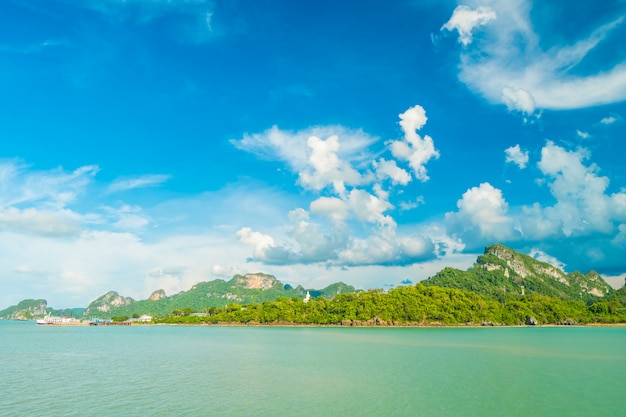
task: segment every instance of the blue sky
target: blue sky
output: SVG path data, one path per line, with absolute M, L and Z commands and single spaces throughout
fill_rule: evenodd
M 31 0 L 0 3 L 0 138 L 0 307 L 28 298 L 46 298 L 53 307 L 83 306 L 110 289 L 141 300 L 160 287 L 170 294 L 189 289 L 194 283 L 250 272 L 269 272 L 285 283 L 318 288 L 340 280 L 361 288 L 384 288 L 421 280 L 448 266 L 468 269 L 486 245 L 499 242 L 570 271 L 595 269 L 617 287 L 626 278 L 626 120 L 626 5 L 625 1 L 573 2 L 563 1 L 320 1 L 308 3 L 290 1 L 120 0 Z

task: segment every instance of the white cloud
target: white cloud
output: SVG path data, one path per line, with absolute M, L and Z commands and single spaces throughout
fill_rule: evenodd
M 79 194 L 83 193 L 88 185 L 99 170 L 97 166 L 92 165 L 80 167 L 71 172 L 67 172 L 61 168 L 45 171 L 34 171 L 27 165 L 17 160 L 0 160 L 0 205 L 8 206 L 27 203 L 44 205 L 49 208 L 53 207 L 60 209 L 73 202 Z
M 341 265 L 350 266 L 361 265 L 404 265 L 426 260 L 432 258 L 434 248 L 432 243 L 429 239 L 419 236 L 397 236 L 373 235 L 365 239 L 354 239 L 349 246 L 339 254 L 340 261 Z
M 395 226 L 395 223 L 391 217 L 383 214 L 393 206 L 390 203 L 363 190 L 352 190 L 348 196 L 347 203 L 357 219 L 364 222 L 386 226 L 391 225 Z
M 362 182 L 361 175 L 346 162 L 339 159 L 338 153 L 340 145 L 338 136 L 334 135 L 324 140 L 314 136 L 309 137 L 307 141 L 307 145 L 310 149 L 309 160 L 309 165 L 299 173 L 298 183 L 304 187 L 319 191 L 327 186 L 332 185 L 336 193 L 341 194 L 345 193 L 345 185 L 356 185 Z
M 580 138 L 584 139 L 588 139 L 590 136 L 591 135 L 587 132 L 581 131 L 582 130 L 577 130 L 576 133 Z
M 416 208 L 421 205 L 425 204 L 425 200 L 423 196 L 418 196 L 412 201 L 402 201 L 399 203 L 399 207 L 401 211 L 407 211 L 412 210 Z
M 389 144 L 393 156 L 400 160 L 408 162 L 418 180 L 424 182 L 429 179 L 425 165 L 430 159 L 439 157 L 439 152 L 435 149 L 433 139 L 427 135 L 422 138 L 416 133 L 426 124 L 427 120 L 425 111 L 422 106 L 416 105 L 398 116 L 401 118 L 399 123 L 403 131 L 405 136 L 403 141 L 390 141 Z
M 157 23 L 164 17 L 173 16 L 177 19 L 172 19 L 168 22 L 170 29 L 181 42 L 203 43 L 211 40 L 216 34 L 214 20 L 214 2 L 209 0 L 181 0 L 177 1 L 167 0 L 111 0 L 107 1 L 91 0 L 84 2 L 81 6 L 98 12 L 114 21 L 131 21 L 144 25 L 149 25 Z
M 535 101 L 531 93 L 521 88 L 512 88 L 507 86 L 502 89 L 502 101 L 510 111 L 519 111 L 527 115 L 532 115 L 535 110 Z
M 603 277 L 605 281 L 615 289 L 619 289 L 623 287 L 625 284 L 626 278 L 626 274 L 623 274 L 615 276 L 610 276 L 604 275 Z
M 271 236 L 254 231 L 248 227 L 244 227 L 237 232 L 237 236 L 241 241 L 243 243 L 254 247 L 254 257 L 264 259 L 268 250 L 276 246 L 274 239 Z
M 5 160 L 0 162 L 0 231 L 9 231 L 14 233 L 52 237 L 65 237 L 79 234 L 83 223 L 91 221 L 94 216 L 90 214 L 80 214 L 68 208 L 68 205 L 76 203 L 77 198 L 85 193 L 89 184 L 98 171 L 97 166 L 83 166 L 69 173 L 61 168 L 45 171 L 33 170 L 27 165 L 17 160 Z
M 245 228 L 237 232 L 242 243 L 254 247 L 254 260 L 274 265 L 322 263 L 331 266 L 350 266 L 383 264 L 387 265 L 408 264 L 433 257 L 434 246 L 430 239 L 419 234 L 401 234 L 397 232 L 397 223 L 385 212 L 392 207 L 389 202 L 364 190 L 352 189 L 345 197 L 321 197 L 313 201 L 310 206 L 310 212 L 300 209 L 292 210 L 289 217 L 294 223 L 281 244 L 276 244 L 276 239 L 271 236 Z M 366 237 L 360 237 L 354 233 L 363 234 Z M 322 220 L 330 220 L 329 225 Z M 351 220 L 358 220 L 357 225 Z
M 402 168 L 398 167 L 394 160 L 386 160 L 382 157 L 380 160 L 374 163 L 376 174 L 377 177 L 382 180 L 389 179 L 395 184 L 406 185 L 411 181 L 412 177 L 407 171 Z
M 14 269 L 15 272 L 28 274 L 33 272 L 33 270 L 30 266 L 23 264 L 21 265 L 20 265 Z
M 108 192 L 112 193 L 131 190 L 139 188 L 153 187 L 157 187 L 168 181 L 172 177 L 168 175 L 148 174 L 150 175 L 143 175 L 135 177 L 118 179 L 109 185 Z
M 505 241 L 513 238 L 513 220 L 508 214 L 508 204 L 503 197 L 502 191 L 485 182 L 476 187 L 469 188 L 457 202 L 458 212 L 450 212 L 445 214 L 445 222 L 449 234 L 463 238 L 464 242 L 473 244 L 477 240 L 489 242 L 496 242 Z
M 379 139 L 366 134 L 361 130 L 355 130 L 340 126 L 318 126 L 294 132 L 281 130 L 275 126 L 261 133 L 251 134 L 245 134 L 242 139 L 229 141 L 238 149 L 251 153 L 260 158 L 273 161 L 280 161 L 286 163 L 292 171 L 297 173 L 308 167 L 311 149 L 308 143 L 310 137 L 325 138 L 335 136 L 339 138 L 341 145 L 336 152 L 337 157 L 341 160 L 357 166 L 369 163 L 374 157 L 367 149 Z
M 471 89 L 493 103 L 505 103 L 510 110 L 517 110 L 532 115 L 536 109 L 574 109 L 618 102 L 626 99 L 626 61 L 609 67 L 604 60 L 591 61 L 590 54 L 602 45 L 602 41 L 617 37 L 616 29 L 623 25 L 623 17 L 619 17 L 597 28 L 585 36 L 568 44 L 550 43 L 549 39 L 541 38 L 534 30 L 531 8 L 541 9 L 544 5 L 536 2 L 532 3 L 528 0 L 489 3 L 498 17 L 489 21 L 489 25 L 485 25 L 481 42 L 470 44 L 471 36 L 461 37 L 461 42 L 468 47 L 461 52 L 460 79 Z M 474 27 L 468 19 L 469 36 Z M 469 0 L 469 4 L 479 4 L 478 0 Z M 584 71 L 579 64 L 586 64 Z M 553 26 L 558 32 L 558 25 Z
M 216 276 L 225 278 L 229 280 L 235 275 L 241 275 L 245 274 L 245 271 L 235 265 L 231 265 L 227 266 L 219 264 L 214 264 L 211 268 L 211 273 Z
M 606 194 L 609 183 L 608 177 L 598 175 L 599 169 L 595 164 L 585 165 L 584 161 L 590 157 L 590 153 L 584 148 L 573 151 L 569 151 L 549 141 L 542 150 L 538 167 L 547 178 L 550 191 L 556 200 L 554 205 L 543 208 L 537 204 L 524 208 L 524 215 L 521 219 L 524 235 L 539 238 L 562 236 L 568 237 L 598 233 L 609 234 L 615 231 L 615 221 L 626 221 L 626 190 L 611 194 Z
M 472 41 L 472 31 L 476 28 L 485 25 L 490 21 L 496 19 L 496 14 L 491 8 L 482 6 L 473 10 L 467 6 L 461 5 L 456 7 L 449 21 L 442 26 L 441 30 L 446 30 L 450 31 L 457 30 L 459 35 L 458 41 L 465 46 L 469 45 Z
M 346 202 L 339 198 L 333 197 L 321 197 L 310 203 L 310 210 L 312 214 L 322 215 L 330 219 L 335 223 L 342 224 L 348 219 L 350 208 Z
M 297 184 L 319 195 L 312 200 L 307 211 L 301 208 L 290 210 L 289 215 L 292 225 L 288 231 L 278 230 L 273 233 L 258 232 L 249 227 L 241 229 L 238 234 L 241 242 L 253 247 L 254 260 L 274 265 L 324 263 L 333 266 L 353 266 L 365 263 L 369 265 L 380 263 L 389 265 L 414 262 L 433 256 L 434 247 L 429 237 L 410 235 L 398 230 L 398 225 L 390 213 L 395 207 L 389 200 L 397 195 L 395 188 L 407 185 L 413 179 L 410 173 L 398 165 L 398 161 L 407 163 L 419 180 L 424 181 L 428 179 L 425 166 L 428 161 L 439 156 L 430 136 L 421 137 L 415 132 L 423 127 L 427 120 L 425 110 L 417 104 L 400 115 L 400 125 L 404 133 L 404 139 L 385 143 L 395 159 L 379 158 L 368 148 L 377 141 L 362 132 L 340 128 L 341 134 L 333 134 L 332 128 L 315 128 L 293 134 L 284 132 L 275 127 L 261 134 L 247 135 L 241 140 L 231 142 L 237 147 L 267 159 L 276 159 L 288 163 L 292 171 L 298 174 Z M 310 135 L 314 131 L 328 135 L 325 140 L 317 135 Z M 344 151 L 344 135 L 347 135 L 348 151 Z
M 529 155 L 528 151 L 523 151 L 520 147 L 518 143 L 517 145 L 510 147 L 505 150 L 505 156 L 506 154 L 505 162 L 509 163 L 513 163 L 517 165 L 521 169 L 525 169 L 529 159 Z
M 612 116 L 608 116 L 610 117 L 606 117 L 602 119 L 601 118 L 601 123 L 605 125 L 609 125 L 615 123 L 617 120 L 617 118 Z
M 555 257 L 548 254 L 540 249 L 534 248 L 529 252 L 529 256 L 539 261 L 547 263 L 555 267 L 564 271 L 566 267 L 566 264 L 562 262 Z
M 8 231 L 18 233 L 52 237 L 58 237 L 75 235 L 80 232 L 81 216 L 69 210 L 40 211 L 34 208 L 29 208 L 22 210 L 12 207 L 4 209 L 0 209 L 0 231 Z
M 626 224 L 620 224 L 618 227 L 618 232 L 615 237 L 611 240 L 611 243 L 617 247 L 626 249 Z

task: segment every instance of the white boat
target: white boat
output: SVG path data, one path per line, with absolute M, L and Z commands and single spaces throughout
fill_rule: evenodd
M 60 325 L 67 324 L 65 325 L 81 323 L 80 321 L 72 317 L 62 317 L 46 315 L 43 319 L 37 319 L 36 322 L 39 325 Z

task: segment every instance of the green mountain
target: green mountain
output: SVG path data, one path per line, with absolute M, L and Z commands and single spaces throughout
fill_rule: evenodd
M 44 316 L 46 314 L 47 306 L 46 300 L 42 299 L 35 300 L 33 299 L 28 299 L 20 302 L 16 305 L 12 306 L 0 311 L 0 318 L 8 320 L 31 320 L 35 318 Z
M 168 297 L 163 290 L 154 291 L 147 300 L 135 300 L 129 297 L 123 297 L 115 292 L 109 292 L 95 300 L 84 310 L 84 317 L 100 317 L 149 315 L 162 316 L 176 310 L 200 312 L 212 308 L 221 308 L 231 304 L 247 305 L 274 301 L 281 297 L 292 298 L 304 298 L 308 290 L 313 298 L 331 298 L 338 294 L 356 292 L 355 287 L 340 283 L 335 283 L 321 290 L 305 289 L 300 286 L 294 288 L 289 285 L 284 285 L 272 275 L 257 273 L 256 274 L 236 275 L 229 281 L 219 280 L 198 283 L 189 290 Z
M 17 305 L 11 306 L 3 310 L 0 310 L 0 319 L 9 320 L 30 320 L 42 318 L 46 315 L 59 316 L 65 316 L 79 318 L 82 314 L 84 309 L 80 308 L 56 310 L 48 307 L 46 299 L 40 299 L 36 300 L 32 299 L 21 300 Z
M 591 271 L 585 274 L 574 272 L 567 274 L 561 270 L 547 263 L 539 261 L 527 255 L 521 254 L 500 244 L 486 247 L 484 255 L 479 256 L 476 263 L 468 270 L 464 271 L 452 268 L 446 268 L 435 275 L 421 282 L 422 285 L 462 289 L 476 292 L 499 299 L 505 298 L 506 294 L 546 295 L 563 300 L 582 300 L 588 303 L 592 303 L 614 292 L 608 283 L 595 271 Z

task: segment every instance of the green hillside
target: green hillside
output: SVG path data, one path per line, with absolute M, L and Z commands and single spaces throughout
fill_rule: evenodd
M 206 316 L 172 315 L 158 319 L 157 323 L 197 323 L 216 324 L 225 323 L 258 324 L 297 324 L 358 326 L 453 325 L 481 325 L 485 326 L 537 324 L 566 325 L 596 323 L 626 323 L 626 310 L 616 305 L 611 308 L 598 308 L 598 304 L 587 305 L 579 300 L 565 300 L 538 294 L 524 296 L 513 294 L 503 302 L 472 291 L 423 285 L 419 283 L 414 286 L 398 287 L 385 292 L 381 290 L 371 290 L 357 293 L 341 294 L 330 300 L 323 298 L 313 299 L 306 303 L 300 299 L 281 298 L 274 302 L 242 306 L 231 305 L 225 308 L 212 310 Z
M 614 291 L 604 279 L 594 271 L 584 274 L 577 272 L 567 274 L 561 270 L 551 265 L 515 251 L 502 245 L 496 244 L 485 249 L 484 255 L 479 256 L 472 269 L 464 271 L 452 268 L 446 268 L 435 275 L 421 282 L 423 285 L 462 289 L 476 292 L 501 300 L 508 294 L 544 295 L 564 300 L 581 300 L 589 304 L 600 300 Z
M 77 318 L 81 316 L 84 309 L 80 308 L 66 309 L 56 310 L 48 307 L 46 299 L 27 299 L 20 301 L 17 305 L 11 306 L 3 310 L 0 310 L 0 319 L 7 320 L 32 320 L 42 318 L 47 315 L 73 317 Z
M 128 297 L 123 297 L 115 292 L 110 292 L 93 301 L 84 312 L 84 317 L 103 317 L 124 316 L 131 317 L 139 315 L 165 316 L 176 310 L 188 312 L 201 312 L 210 308 L 221 308 L 232 304 L 247 305 L 274 301 L 281 297 L 292 298 L 304 298 L 308 290 L 313 298 L 322 297 L 331 298 L 337 294 L 355 292 L 356 288 L 342 283 L 335 283 L 321 290 L 305 289 L 300 286 L 294 288 L 289 285 L 284 285 L 272 275 L 257 273 L 256 274 L 236 275 L 229 281 L 219 280 L 198 283 L 189 290 L 168 297 L 163 290 L 155 291 L 147 300 L 134 300 Z

